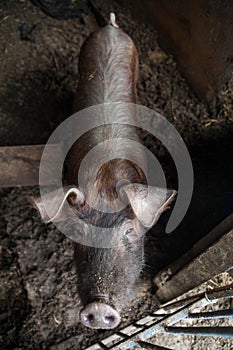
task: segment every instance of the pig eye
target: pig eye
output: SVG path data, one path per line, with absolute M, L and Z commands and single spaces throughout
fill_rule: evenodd
M 137 238 L 136 231 L 135 233 L 134 227 L 128 227 L 130 228 L 126 229 L 125 234 L 125 236 L 124 236 L 127 241 L 127 243 L 133 243 Z
M 134 229 L 132 228 L 128 228 L 125 233 L 127 235 L 133 232 Z
M 134 226 L 131 220 L 129 220 L 125 223 L 124 232 L 124 239 L 126 239 L 128 243 L 131 242 L 133 242 L 136 238 L 137 235 L 136 234 Z

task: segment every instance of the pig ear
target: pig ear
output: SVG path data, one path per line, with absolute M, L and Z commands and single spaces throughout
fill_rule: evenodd
M 72 212 L 72 210 L 66 201 L 69 196 L 71 197 L 71 201 L 73 205 L 78 204 L 82 204 L 84 201 L 84 194 L 77 188 L 73 187 L 69 187 L 64 189 L 62 188 L 48 193 L 38 198 L 30 198 L 34 208 L 38 209 L 42 218 L 42 219 L 46 224 L 52 221 L 56 222 L 61 221 L 67 218 Z
M 130 203 L 135 214 L 140 222 L 146 227 L 152 227 L 156 222 L 159 218 L 162 212 L 167 209 L 174 198 L 176 194 L 176 190 L 171 190 L 139 184 L 129 184 L 122 187 L 120 191 L 124 191 Z

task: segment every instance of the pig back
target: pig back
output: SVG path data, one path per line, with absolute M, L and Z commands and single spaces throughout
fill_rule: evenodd
M 73 108 L 74 112 L 83 110 L 88 107 L 104 104 L 104 121 L 106 124 L 90 130 L 77 140 L 71 149 L 67 157 L 64 177 L 66 184 L 77 184 L 77 175 L 80 164 L 87 153 L 94 147 L 103 141 L 116 138 L 120 139 L 138 141 L 138 131 L 134 126 L 122 124 L 122 121 L 130 121 L 133 125 L 135 112 L 134 105 L 136 102 L 136 87 L 138 76 L 138 57 L 136 48 L 130 37 L 120 29 L 108 24 L 107 26 L 89 35 L 81 49 L 79 60 L 79 85 Z M 116 153 L 121 154 L 127 154 L 124 158 L 129 159 L 129 148 L 133 146 L 127 146 L 127 141 L 117 143 Z M 105 145 L 104 153 L 112 152 L 111 146 Z M 144 160 L 144 154 L 140 151 L 136 158 Z M 95 165 L 90 167 L 88 176 L 92 176 Z M 143 173 L 138 169 L 139 176 L 137 175 L 139 183 Z M 111 124 L 113 115 L 115 121 L 120 124 Z M 93 118 L 98 117 L 94 113 Z
M 90 106 L 104 103 L 115 102 L 129 102 L 136 103 L 136 85 L 138 77 L 138 62 L 137 51 L 133 42 L 129 36 L 120 29 L 108 24 L 107 26 L 89 35 L 82 47 L 79 59 L 79 85 L 77 94 L 74 103 L 74 112 Z

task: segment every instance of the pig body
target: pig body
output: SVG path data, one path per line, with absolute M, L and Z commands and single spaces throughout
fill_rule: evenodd
M 34 200 L 44 220 L 56 222 L 66 219 L 66 213 L 63 207 L 64 201 L 68 202 L 77 219 L 78 225 L 74 225 L 71 229 L 77 231 L 77 235 L 90 236 L 98 240 L 98 233 L 101 228 L 114 228 L 116 233 L 110 233 L 113 244 L 108 248 L 102 248 L 94 244 L 86 245 L 75 242 L 74 247 L 78 279 L 78 291 L 84 306 L 80 313 L 80 320 L 86 327 L 108 329 L 115 328 L 120 322 L 120 312 L 133 295 L 133 286 L 143 267 L 143 243 L 145 230 L 154 225 L 159 216 L 173 198 L 174 192 L 147 186 L 145 174 L 135 161 L 130 160 L 128 154 L 132 153 L 132 159 L 139 159 L 145 163 L 145 154 L 140 150 L 129 149 L 127 140 L 139 141 L 136 128 L 121 122 L 133 117 L 133 108 L 128 108 L 126 103 L 136 104 L 136 86 L 138 74 L 138 61 L 136 49 L 131 39 L 112 21 L 109 25 L 91 34 L 86 40 L 81 50 L 79 61 L 79 68 L 80 80 L 73 111 L 80 111 L 91 106 L 102 104 L 106 104 L 106 121 L 109 113 L 114 113 L 117 119 L 117 124 L 108 123 L 88 131 L 77 140 L 70 150 L 65 161 L 63 176 L 63 181 L 65 193 L 61 194 L 56 191 L 48 194 L 45 198 Z M 82 161 L 91 149 L 103 141 L 119 139 L 116 146 L 114 159 L 107 161 L 98 168 L 98 159 L 93 161 L 85 171 L 84 188 L 80 186 L 78 174 Z M 104 144 L 103 153 L 112 153 L 113 143 Z M 126 203 L 121 210 L 114 210 L 116 204 Z M 52 209 L 52 213 L 48 216 L 45 209 L 48 204 Z
M 138 228 L 140 238 L 132 244 L 125 236 L 125 232 L 129 231 L 128 235 L 132 235 L 131 226 L 121 227 L 126 220 L 135 220 L 135 215 L 129 206 L 126 211 L 111 215 L 96 213 L 92 210 L 82 210 L 86 220 L 95 226 L 116 226 L 122 229 L 121 237 L 126 239 L 124 244 L 115 248 L 97 248 L 74 243 L 75 251 L 75 260 L 77 269 L 79 294 L 85 307 L 80 314 L 81 321 L 86 325 L 95 328 L 111 328 L 119 323 L 119 314 L 114 312 L 113 309 L 121 310 L 132 295 L 132 288 L 143 266 L 143 237 L 142 230 Z M 136 49 L 131 39 L 121 30 L 109 25 L 91 34 L 84 44 L 81 51 L 79 61 L 80 82 L 74 106 L 74 111 L 78 111 L 91 106 L 99 104 L 116 102 L 125 102 L 136 103 L 136 85 L 138 73 L 138 61 Z M 94 186 L 86 186 L 88 202 L 93 205 L 95 201 L 103 199 L 111 204 L 117 197 L 116 184 L 121 180 L 127 180 L 131 183 L 145 183 L 144 173 L 136 165 L 125 159 L 116 159 L 107 163 L 99 170 L 98 175 L 93 171 L 94 165 L 89 168 L 89 174 L 85 175 Z M 138 139 L 137 133 L 130 127 L 123 125 L 111 125 L 99 127 L 89 132 L 77 141 L 69 153 L 66 162 L 67 166 L 64 176 L 65 185 L 77 185 L 77 174 L 81 161 L 90 149 L 107 139 L 117 137 Z M 113 308 L 106 307 L 99 310 L 101 305 L 108 305 Z M 106 153 L 110 150 L 106 149 Z

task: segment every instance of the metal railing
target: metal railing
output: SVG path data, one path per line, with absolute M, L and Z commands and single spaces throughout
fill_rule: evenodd
M 199 327 L 194 326 L 184 327 L 176 327 L 175 325 L 181 320 L 186 319 L 190 321 L 198 319 L 204 320 L 213 319 L 226 318 L 233 317 L 233 309 L 204 312 L 191 312 L 195 309 L 202 309 L 211 303 L 217 303 L 220 298 L 229 298 L 233 296 L 233 283 L 220 287 L 175 301 L 171 301 L 161 306 L 159 309 L 129 326 L 115 333 L 109 337 L 85 349 L 88 350 L 101 350 L 105 349 L 117 350 L 140 349 L 146 350 L 151 349 L 169 349 L 149 343 L 148 340 L 152 338 L 157 334 L 165 333 L 168 334 L 189 334 L 203 336 L 219 336 L 227 338 L 233 338 L 233 327 L 205 327 L 207 326 Z

